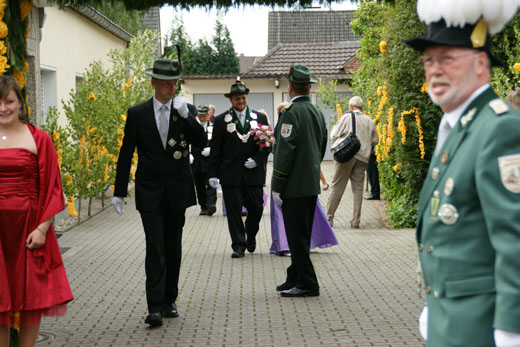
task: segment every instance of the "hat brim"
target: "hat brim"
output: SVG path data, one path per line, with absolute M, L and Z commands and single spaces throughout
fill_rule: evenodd
M 167 75 L 155 73 L 154 74 L 153 69 L 148 69 L 144 71 L 144 73 L 156 79 L 161 80 L 178 80 L 182 78 L 183 74 L 182 72 L 178 74 L 174 75 Z
M 312 84 L 317 82 L 317 80 L 310 78 L 310 80 L 308 81 L 298 81 L 293 79 L 288 76 L 285 76 L 286 79 L 292 84 L 301 84 L 303 85 L 308 84 Z
M 234 95 L 246 94 L 247 95 L 249 94 L 249 90 L 247 87 L 245 92 L 242 91 L 238 92 L 232 92 L 224 94 L 225 97 L 228 98 L 229 98 Z
M 459 47 L 470 48 L 459 44 L 445 40 L 435 40 L 419 37 L 412 39 L 403 41 L 407 44 L 412 48 L 418 51 L 424 52 L 427 47 L 434 46 L 442 46 Z M 500 60 L 493 56 L 489 50 L 485 49 L 480 50 L 475 49 L 479 51 L 486 52 L 490 60 L 493 67 L 500 67 L 504 65 Z

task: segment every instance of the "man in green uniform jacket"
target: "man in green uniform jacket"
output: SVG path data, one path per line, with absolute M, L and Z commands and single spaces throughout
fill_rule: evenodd
M 325 153 L 327 141 L 327 130 L 323 116 L 319 109 L 311 103 L 309 95 L 311 84 L 316 81 L 311 79 L 309 69 L 302 65 L 295 65 L 291 67 L 288 77 L 291 101 L 280 115 L 275 130 L 275 138 L 272 189 L 273 199 L 282 209 L 289 248 L 291 252 L 291 264 L 287 271 L 287 281 L 277 287 L 283 297 L 319 296 L 319 287 L 317 279 L 310 257 L 310 239 L 317 197 L 320 192 L 320 164 Z
M 487 26 L 483 19 L 460 27 L 450 27 L 442 20 L 429 24 L 426 38 L 416 38 L 406 42 L 413 48 L 424 52 L 423 59 L 429 95 L 434 103 L 440 106 L 444 114 L 440 123 L 436 146 L 420 196 L 418 214 L 417 241 L 425 286 L 427 307 L 420 316 L 427 322 L 421 331 L 429 347 L 468 346 L 520 346 L 520 113 L 498 97 L 490 86 L 490 65 L 496 62 L 490 53 Z

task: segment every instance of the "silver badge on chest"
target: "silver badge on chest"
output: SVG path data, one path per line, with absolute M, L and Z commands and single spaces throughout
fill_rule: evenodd
M 459 215 L 458 211 L 454 205 L 450 204 L 445 204 L 441 205 L 438 212 L 438 216 L 442 223 L 443 223 L 447 225 L 452 225 L 456 223 L 459 217 Z
M 444 186 L 444 192 L 446 196 L 450 196 L 452 194 L 454 187 L 454 181 L 451 177 L 447 179 Z
M 234 132 L 236 129 L 236 124 L 234 123 L 228 123 L 227 126 L 227 131 L 230 133 Z
M 173 154 L 173 158 L 177 160 L 181 158 L 182 157 L 182 153 L 179 151 L 175 151 Z

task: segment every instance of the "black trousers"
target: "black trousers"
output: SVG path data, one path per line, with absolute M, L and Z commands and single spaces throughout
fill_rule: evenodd
M 259 223 L 261 219 L 263 211 L 263 193 L 262 186 L 249 186 L 243 184 L 236 186 L 222 185 L 223 196 L 227 214 L 227 218 L 229 230 L 232 242 L 232 248 L 234 251 L 245 250 L 246 246 L 246 237 L 255 237 L 259 229 Z M 246 207 L 248 214 L 244 225 L 242 218 L 242 206 Z
M 379 196 L 380 194 L 380 188 L 378 170 L 376 156 L 373 149 L 366 167 L 367 175 L 371 190 L 371 195 L 375 196 Z
M 291 255 L 291 264 L 287 270 L 287 283 L 292 284 L 299 289 L 318 290 L 319 286 L 315 271 L 310 258 L 310 243 L 312 228 L 316 206 L 317 196 L 308 196 L 310 197 L 292 198 L 287 198 L 283 199 L 282 210 L 287 239 Z
M 216 189 L 210 186 L 208 180 L 207 173 L 197 172 L 193 172 L 193 177 L 196 190 L 198 203 L 202 209 L 207 209 L 208 207 L 216 205 L 217 196 L 216 193 Z
M 161 310 L 164 306 L 175 302 L 178 295 L 178 284 L 182 252 L 182 231 L 185 221 L 185 210 L 173 210 L 165 194 L 160 208 L 154 211 L 139 211 L 141 216 L 145 234 L 146 244 L 145 269 L 146 277 L 146 291 L 147 303 L 149 312 L 156 312 Z

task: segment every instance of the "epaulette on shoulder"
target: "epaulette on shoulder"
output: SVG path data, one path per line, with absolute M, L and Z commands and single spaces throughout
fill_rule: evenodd
M 294 103 L 290 102 L 284 106 L 284 111 L 290 109 L 290 108 L 293 104 Z
M 509 107 L 506 102 L 505 102 L 501 99 L 497 98 L 489 102 L 489 105 L 494 112 L 498 115 L 501 115 L 508 112 L 509 111 Z

